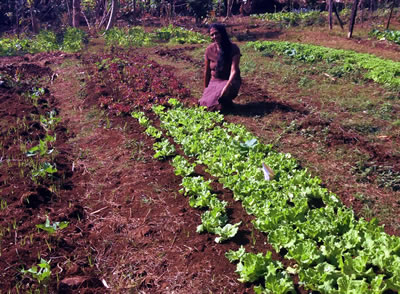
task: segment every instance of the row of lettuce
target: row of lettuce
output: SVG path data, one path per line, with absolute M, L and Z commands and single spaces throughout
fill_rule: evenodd
M 255 41 L 253 42 L 248 42 L 247 46 L 261 52 L 266 56 L 276 54 L 289 57 L 307 63 L 324 63 L 336 68 L 338 73 L 348 73 L 356 71 L 362 71 L 365 78 L 394 89 L 400 89 L 400 63 L 390 60 L 380 58 L 370 54 L 353 52 L 355 51 L 329 48 L 315 45 L 287 42 L 263 41 Z
M 291 154 L 276 153 L 270 145 L 261 144 L 255 136 L 239 125 L 224 122 L 221 114 L 208 112 L 202 107 L 186 108 L 172 98 L 170 109 L 158 106 L 152 108 L 160 120 L 160 125 L 164 132 L 155 128 L 143 113 L 132 113 L 146 129 L 146 133 L 155 138 L 156 157 L 165 158 L 174 156 L 172 163 L 177 174 L 182 176 L 182 192 L 190 196 L 189 200 L 190 206 L 210 209 L 203 214 L 199 232 L 207 231 L 218 235 L 216 241 L 220 242 L 234 236 L 240 227 L 240 223 L 229 225 L 224 209 L 227 204 L 218 200 L 210 188 L 210 182 L 193 174 L 195 164 L 205 165 L 208 173 L 233 192 L 234 199 L 241 202 L 246 212 L 254 217 L 253 226 L 268 235 L 268 241 L 274 249 L 287 259 L 294 260 L 296 265 L 285 269 L 279 261 L 272 260 L 271 252 L 254 254 L 248 252 L 243 248 L 225 253 L 230 262 L 237 262 L 237 271 L 241 282 L 258 282 L 254 289 L 256 293 L 291 293 L 295 291 L 290 274 L 297 274 L 301 285 L 308 289 L 326 293 L 374 293 L 382 293 L 388 290 L 400 291 L 400 238 L 386 234 L 376 220 L 368 221 L 356 218 L 352 210 L 344 206 L 337 196 L 322 187 L 319 179 L 310 175 L 307 170 L 301 168 Z M 275 176 L 267 181 L 261 168 L 263 162 L 274 170 Z M 176 155 L 175 149 L 165 136 L 164 133 L 174 141 L 182 150 L 185 156 Z M 165 148 L 166 152 L 159 154 L 161 142 L 172 147 Z

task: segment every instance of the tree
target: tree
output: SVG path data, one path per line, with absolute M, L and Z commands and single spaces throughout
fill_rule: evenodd
M 110 29 L 113 25 L 115 21 L 119 7 L 119 1 L 117 0 L 112 0 L 110 11 L 110 17 L 108 23 L 106 27 L 106 31 Z
M 352 36 L 353 30 L 355 22 L 356 15 L 357 13 L 357 9 L 359 1 L 360 0 L 354 0 L 353 4 L 352 9 L 350 20 L 348 36 L 346 37 L 351 38 Z
M 201 0 L 203 1 L 195 0 L 187 0 L 188 5 L 191 11 L 194 15 L 196 19 L 196 23 L 199 23 L 201 20 L 202 19 L 206 17 L 208 13 L 212 10 L 212 0 Z
M 387 31 L 389 28 L 390 23 L 392 16 L 393 12 L 396 2 L 396 0 L 393 0 L 392 3 L 389 17 L 387 22 L 386 29 Z
M 79 26 L 81 10 L 81 0 L 73 0 L 73 4 L 72 21 L 72 25 L 73 27 L 77 27 Z

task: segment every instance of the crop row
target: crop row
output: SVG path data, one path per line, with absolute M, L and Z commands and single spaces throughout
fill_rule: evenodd
M 361 53 L 357 53 L 353 51 L 329 48 L 321 46 L 288 42 L 270 41 L 257 41 L 253 42 L 248 42 L 247 46 L 261 52 L 267 56 L 274 53 L 292 58 L 303 62 L 310 63 L 324 62 L 332 66 L 340 67 L 343 72 L 350 72 L 358 70 L 365 70 L 364 77 L 391 88 L 400 89 L 400 63 L 390 60 L 382 59 L 370 54 Z
M 265 21 L 269 21 L 282 23 L 289 26 L 293 26 L 300 25 L 305 26 L 317 24 L 324 24 L 326 21 L 326 14 L 323 13 L 317 10 L 298 10 L 300 11 L 280 12 L 272 13 L 256 14 L 252 15 L 253 18 L 260 19 Z
M 32 53 L 44 52 L 60 50 L 70 52 L 75 52 L 81 50 L 83 47 L 86 36 L 85 32 L 80 29 L 69 27 L 61 37 L 62 41 L 60 43 L 56 34 L 51 31 L 42 31 L 32 39 L 28 38 L 0 38 L 0 56 L 7 55 L 7 56 L 19 54 Z
M 184 87 L 176 78 L 171 70 L 147 59 L 147 57 L 138 55 L 130 55 L 127 53 L 116 54 L 103 55 L 94 57 L 90 60 L 90 64 L 95 64 L 94 73 L 91 77 L 92 84 L 95 85 L 94 94 L 98 96 L 97 100 L 102 108 L 106 108 L 110 111 L 117 114 L 127 114 L 137 108 L 150 109 L 152 104 L 165 104 L 170 97 L 186 98 L 190 95 L 190 91 Z
M 373 29 L 369 34 L 371 36 L 376 38 L 380 40 L 387 40 L 397 44 L 400 45 L 400 31 L 388 30 L 381 31 L 377 29 Z
M 198 233 L 206 232 L 217 235 L 215 242 L 220 243 L 232 238 L 237 234 L 241 222 L 232 225 L 228 223 L 228 216 L 226 210 L 227 202 L 219 200 L 216 194 L 212 193 L 211 184 L 211 180 L 206 181 L 202 176 L 196 176 L 195 170 L 196 164 L 188 161 L 184 156 L 176 155 L 176 151 L 174 145 L 170 143 L 168 139 L 163 137 L 163 132 L 153 126 L 151 120 L 147 118 L 143 112 L 132 112 L 132 116 L 137 119 L 142 126 L 146 128 L 145 133 L 156 140 L 153 146 L 155 153 L 154 158 L 162 159 L 172 158 L 171 163 L 174 168 L 175 174 L 182 177 L 181 184 L 182 188 L 179 192 L 189 197 L 189 205 L 194 208 L 200 209 L 204 211 L 201 216 L 201 223 L 197 228 Z M 256 293 L 267 293 L 263 291 L 269 291 L 276 294 L 294 292 L 294 287 L 293 282 L 281 263 L 272 259 L 270 251 L 265 256 L 261 253 L 256 254 L 247 252 L 242 245 L 237 251 L 230 251 L 226 253 L 227 258 L 232 262 L 238 262 L 236 271 L 240 276 L 239 281 L 244 283 L 249 282 L 254 282 L 261 279 L 265 280 L 265 289 L 261 286 L 254 286 Z M 159 105 L 152 108 L 155 113 L 162 114 L 166 107 Z M 180 104 L 176 100 L 172 99 L 169 101 L 176 106 Z
M 137 47 L 153 45 L 156 42 L 168 42 L 178 44 L 198 44 L 205 43 L 210 41 L 209 37 L 205 36 L 200 33 L 170 25 L 168 27 L 164 27 L 157 29 L 153 32 L 146 32 L 142 27 L 138 26 L 125 29 L 119 28 L 114 28 L 106 32 L 105 38 L 108 45 L 116 45 L 124 47 Z
M 301 168 L 290 154 L 284 154 L 273 151 L 272 146 L 259 143 L 257 138 L 240 125 L 223 122 L 222 114 L 206 112 L 204 108 L 184 108 L 174 100 L 174 107 L 167 111 L 157 111 L 161 122 L 161 126 L 181 147 L 186 156 L 194 159 L 197 164 L 204 164 L 211 175 L 217 177 L 224 187 L 233 191 L 234 199 L 241 202 L 246 212 L 255 216 L 253 223 L 256 229 L 268 234 L 268 242 L 285 258 L 294 260 L 297 264 L 292 268 L 288 268 L 287 272 L 298 274 L 301 282 L 306 288 L 326 293 L 346 293 L 350 288 L 357 293 L 382 293 L 387 290 L 400 290 L 400 238 L 387 235 L 375 220 L 356 219 L 352 210 L 344 206 L 336 196 L 321 186 L 321 182 L 318 178 L 310 176 L 307 170 Z M 255 270 L 264 275 L 265 286 L 268 290 L 272 286 L 267 284 L 268 276 L 274 268 L 268 260 L 268 252 L 266 256 L 252 257 L 245 272 Z M 237 253 L 232 252 L 228 254 L 231 260 L 239 260 L 238 269 L 242 281 L 256 281 L 252 278 L 246 279 L 241 273 L 246 255 L 241 248 Z M 276 175 L 268 180 L 261 168 L 263 163 L 271 168 Z M 280 283 L 285 280 L 285 271 L 275 270 L 283 279 Z M 289 286 L 286 290 L 273 293 L 286 293 L 292 290 Z M 258 292 L 262 294 L 263 288 L 257 288 Z
M 57 110 L 52 108 L 52 101 L 47 90 L 41 87 L 34 86 L 26 80 L 16 81 L 10 75 L 11 71 L 6 69 L 2 77 L 3 82 L 2 87 L 4 92 L 8 94 L 3 96 L 2 105 L 4 109 L 0 122 L 0 144 L 2 151 L 0 162 L 2 174 L 2 180 L 0 186 L 0 208 L 2 215 L 2 219 L 0 223 L 0 245 L 4 259 L 4 263 L 11 265 L 2 272 L 2 277 L 14 277 L 10 279 L 0 279 L 1 286 L 14 284 L 17 292 L 24 290 L 47 293 L 52 273 L 50 264 L 52 260 L 44 259 L 49 253 L 42 251 L 43 247 L 53 251 L 53 240 L 50 236 L 68 226 L 69 221 L 51 222 L 48 215 L 45 222 L 34 225 L 37 219 L 41 219 L 41 211 L 35 209 L 41 204 L 50 200 L 49 198 L 61 188 L 66 175 L 62 166 L 60 171 L 55 163 L 60 162 L 59 151 L 55 146 L 61 142 L 57 137 L 61 130 L 57 128 L 61 119 L 58 117 Z M 36 242 L 40 231 L 45 231 L 47 236 L 40 235 L 41 242 Z M 18 250 L 27 252 L 22 260 L 18 254 Z M 20 113 L 15 114 L 15 106 L 19 107 Z M 22 94 L 12 95 L 17 92 Z M 13 219 L 12 223 L 8 222 Z

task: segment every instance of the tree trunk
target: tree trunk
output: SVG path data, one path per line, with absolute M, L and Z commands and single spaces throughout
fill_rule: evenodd
M 226 16 L 228 17 L 232 17 L 232 11 L 233 1 L 235 0 L 227 0 L 227 12 Z
M 336 16 L 340 25 L 342 30 L 344 29 L 342 20 L 340 18 L 335 2 L 333 2 L 333 8 Z
M 33 3 L 31 3 L 30 9 L 30 13 L 32 28 L 33 33 L 35 34 L 39 33 L 39 24 L 35 15 L 34 14 Z
M 346 37 L 351 38 L 352 36 L 352 35 L 354 27 L 357 10 L 357 8 L 359 1 L 360 0 L 354 0 L 353 4 L 352 11 L 350 19 L 349 29 L 348 36 Z
M 21 8 L 20 1 L 16 1 L 15 7 L 16 13 L 16 28 L 17 38 L 20 38 L 20 14 Z
M 332 30 L 333 26 L 332 18 L 333 4 L 333 0 L 329 0 L 329 29 Z
M 395 5 L 396 0 L 393 0 L 390 13 L 387 23 L 386 28 L 387 31 L 389 29 L 390 23 L 392 16 Z
M 108 24 L 107 23 L 106 31 L 108 31 L 113 25 L 116 19 L 117 13 L 119 8 L 119 4 L 118 0 L 112 0 L 111 7 L 111 13 Z
M 364 6 L 365 6 L 364 4 L 365 0 L 360 0 L 360 4 L 358 5 L 360 5 L 361 15 L 361 27 L 363 27 L 364 19 Z
M 79 25 L 81 9 L 81 0 L 73 0 L 73 4 L 72 21 L 72 26 L 74 27 L 78 27 Z

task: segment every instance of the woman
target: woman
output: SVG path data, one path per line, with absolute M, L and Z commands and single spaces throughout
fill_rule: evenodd
M 207 106 L 209 110 L 220 110 L 232 106 L 232 101 L 238 94 L 241 84 L 241 80 L 239 67 L 240 57 L 241 56 L 239 47 L 230 41 L 224 25 L 220 24 L 211 24 L 209 31 L 213 43 L 207 47 L 205 54 L 204 83 L 204 90 L 203 95 L 199 102 L 200 106 Z

